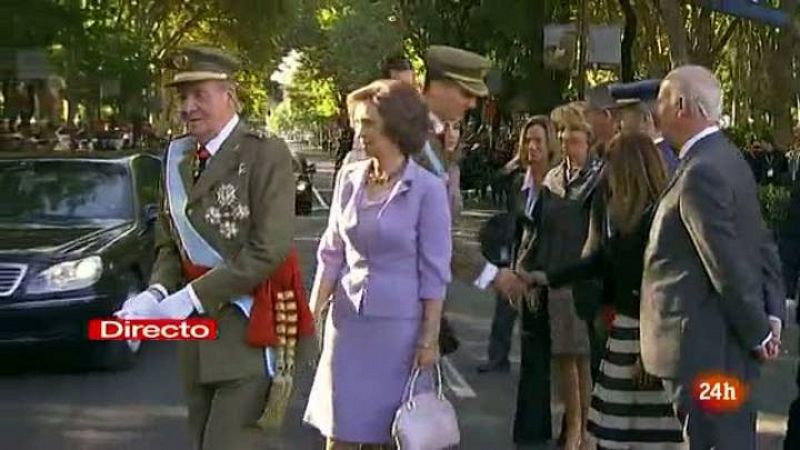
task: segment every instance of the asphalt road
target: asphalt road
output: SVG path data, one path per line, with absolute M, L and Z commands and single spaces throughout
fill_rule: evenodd
M 126 372 L 86 372 L 70 367 L 75 354 L 69 349 L 45 349 L 0 355 L 0 449 L 29 450 L 191 449 L 186 423 L 186 414 L 178 381 L 178 371 L 174 345 L 169 343 L 151 343 L 144 346 L 136 367 Z M 461 349 L 445 363 L 445 373 L 450 391 L 450 397 L 457 409 L 462 431 L 462 450 L 513 450 L 510 435 L 518 375 L 518 350 L 512 352 L 513 367 L 510 374 L 477 375 L 475 368 L 484 357 L 494 297 L 457 282 L 448 312 L 462 343 Z M 789 403 L 796 393 L 792 381 L 797 359 L 797 348 L 792 346 L 780 360 L 767 366 L 754 394 L 760 407 L 759 422 L 761 449 L 778 450 L 785 430 L 785 416 Z M 311 368 L 305 364 L 298 376 L 298 384 L 283 431 L 265 435 L 263 449 L 268 450 L 309 450 L 321 448 L 321 442 L 315 432 L 300 423 L 310 384 Z M 323 209 L 299 220 L 296 242 L 301 254 L 306 280 L 310 282 L 315 266 L 314 251 L 327 217 Z M 471 239 L 480 222 L 490 212 L 472 209 L 467 211 L 468 219 L 456 233 L 460 239 Z M 315 182 L 323 199 L 329 198 L 330 164 L 320 159 Z M 797 328 L 788 329 L 787 342 L 797 343 Z

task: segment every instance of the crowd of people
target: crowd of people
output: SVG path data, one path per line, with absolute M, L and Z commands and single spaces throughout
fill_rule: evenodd
M 436 389 L 439 358 L 459 347 L 448 321 L 445 304 L 456 300 L 448 286 L 456 278 L 498 293 L 488 360 L 482 371 L 507 370 L 512 324 L 520 317 L 522 358 L 513 435 L 516 444 L 537 444 L 551 441 L 551 390 L 555 387 L 566 408 L 559 440 L 564 449 L 756 449 L 756 409 L 751 398 L 735 411 L 718 414 L 699 407 L 692 390 L 699 375 L 719 371 L 750 387 L 758 378 L 760 365 L 779 356 L 786 312 L 777 248 L 761 217 L 754 177 L 741 153 L 718 128 L 722 112 L 722 87 L 712 72 L 700 66 L 680 66 L 636 98 L 614 99 L 603 85 L 589 92 L 585 100 L 567 103 L 523 123 L 514 163 L 507 168 L 506 211 L 488 221 L 481 232 L 481 251 L 451 235 L 461 209 L 459 130 L 463 117 L 490 93 L 484 79 L 491 64 L 481 55 L 452 47 L 432 46 L 425 55 L 426 75 L 419 87 L 409 64 L 401 58 L 387 59 L 383 78 L 347 95 L 347 119 L 353 129 L 335 179 L 328 222 L 317 251 L 318 266 L 307 304 L 292 243 L 291 158 L 283 141 L 248 129 L 238 116 L 235 86 L 230 79 L 239 62 L 218 49 L 190 48 L 174 59 L 174 80 L 189 134 L 172 142 L 165 158 L 167 182 L 158 223 L 157 259 L 149 288 L 123 304 L 119 317 L 183 319 L 202 313 L 218 318 L 219 340 L 182 343 L 181 368 L 195 443 L 201 449 L 258 448 L 259 431 L 279 425 L 291 388 L 298 340 L 309 335 L 315 323 L 322 348 L 303 420 L 325 436 L 327 450 L 389 449 L 401 438 L 458 442 L 453 429 L 424 430 L 447 421 L 453 410 L 425 402 L 430 417 L 404 428 L 399 411 L 418 375 L 417 393 Z
M 416 313 L 419 340 L 415 352 L 412 338 L 391 359 L 405 370 L 384 375 L 383 386 L 394 385 L 392 401 L 383 409 L 383 438 L 345 432 L 353 418 L 331 393 L 353 381 L 339 380 L 332 361 L 316 377 L 314 392 L 324 383 L 327 394 L 324 425 L 317 425 L 331 440 L 331 448 L 352 448 L 341 444 L 388 442 L 393 409 L 402 399 L 402 374 L 421 361 L 419 352 L 433 345 L 431 328 L 439 319 L 426 316 L 431 301 L 442 302 L 450 275 L 498 292 L 487 361 L 479 371 L 508 371 L 512 331 L 516 317 L 521 316 L 522 359 L 513 440 L 520 445 L 551 440 L 551 362 L 565 412 L 559 441 L 566 449 L 615 448 L 756 448 L 755 410 L 751 401 L 734 413 L 715 415 L 699 408 L 691 392 L 698 375 L 720 370 L 752 386 L 762 363 L 777 358 L 786 315 L 781 268 L 776 244 L 764 224 L 756 193 L 756 180 L 742 154 L 718 128 L 723 111 L 720 81 L 706 68 L 685 65 L 630 99 L 614 99 L 605 85 L 589 91 L 586 100 L 561 105 L 548 116 L 534 116 L 520 128 L 517 154 L 502 170 L 507 188 L 505 221 L 496 221 L 483 235 L 505 236 L 490 245 L 506 246 L 507 261 L 484 260 L 458 248 L 458 242 L 441 238 L 453 251 L 437 248 L 438 256 L 451 256 L 451 272 L 442 259 L 430 259 L 423 224 L 437 223 L 449 234 L 445 219 L 414 205 L 409 226 L 417 238 L 391 249 L 387 226 L 377 228 L 368 211 L 374 199 L 389 215 L 395 196 L 369 193 L 411 191 L 403 174 L 417 166 L 412 151 L 386 171 L 381 146 L 402 142 L 384 106 L 403 82 L 389 83 L 369 97 L 375 116 L 368 122 L 381 124 L 385 136 L 375 141 L 360 123 L 354 123 L 358 165 L 344 163 L 335 183 L 334 209 L 320 252 L 321 268 L 312 298 L 318 316 L 324 303 L 332 306 L 325 333 L 348 333 L 348 327 L 358 327 L 347 314 L 372 322 L 370 307 L 384 309 L 391 298 L 380 291 L 387 269 L 399 276 L 409 261 L 398 258 L 396 266 L 380 264 L 380 254 L 406 255 L 421 268 L 439 263 L 436 298 L 418 289 Z M 450 132 L 479 95 L 461 86 L 461 95 L 446 99 L 430 88 L 437 79 L 427 78 L 420 99 L 432 109 L 429 142 L 437 142 L 444 152 L 432 173 L 444 178 L 451 201 L 440 200 L 440 211 L 449 210 L 455 220 L 458 156 Z M 326 337 L 324 355 L 337 362 L 337 353 L 351 355 L 347 343 Z M 362 352 L 359 371 L 373 373 L 376 365 L 391 366 L 382 360 Z M 332 250 L 337 255 L 338 291 L 328 268 Z M 364 194 L 347 176 L 358 167 Z M 423 286 L 430 275 L 420 269 L 412 286 Z M 465 78 L 460 72 L 446 80 L 457 89 Z M 418 159 L 431 162 L 430 145 L 425 145 Z M 314 425 L 319 404 L 311 401 L 308 412 Z
M 152 150 L 165 142 L 157 134 L 150 123 L 144 120 L 134 122 L 121 123 L 115 120 L 105 121 L 97 121 L 91 125 L 81 122 L 74 124 L 58 124 L 45 121 L 33 122 L 13 121 L 7 119 L 0 121 L 0 151 L 37 149 L 60 151 L 122 150 L 134 148 L 146 150 Z

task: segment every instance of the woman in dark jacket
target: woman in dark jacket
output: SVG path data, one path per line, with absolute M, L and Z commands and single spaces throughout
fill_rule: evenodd
M 509 189 L 507 214 L 515 220 L 514 237 L 509 237 L 510 255 L 502 261 L 490 257 L 498 267 L 490 263 L 485 266 L 484 273 L 476 282 L 477 286 L 484 289 L 492 285 L 497 291 L 496 307 L 491 329 L 488 363 L 480 368 L 482 372 L 508 368 L 508 355 L 511 345 L 512 332 L 517 316 L 521 317 L 521 365 L 513 432 L 513 439 L 516 444 L 539 444 L 551 440 L 550 381 L 550 340 L 549 321 L 546 308 L 535 310 L 523 307 L 517 311 L 511 305 L 508 296 L 501 293 L 501 278 L 510 276 L 516 278 L 513 272 L 514 267 L 525 262 L 536 239 L 534 223 L 532 219 L 542 188 L 543 179 L 557 159 L 557 155 L 551 123 L 547 116 L 534 116 L 525 123 L 521 130 L 514 166 L 508 165 Z M 502 241 L 507 237 L 496 229 L 491 235 L 492 239 Z
M 531 284 L 556 288 L 579 280 L 601 277 L 610 289 L 605 290 L 614 297 L 605 299 L 612 302 L 617 312 L 600 368 L 600 375 L 593 391 L 587 428 L 597 441 L 597 449 L 621 447 L 637 449 L 660 448 L 679 448 L 682 437 L 681 427 L 660 382 L 647 376 L 642 369 L 639 354 L 639 308 L 643 258 L 655 205 L 668 183 L 665 166 L 658 149 L 649 137 L 640 133 L 618 135 L 609 145 L 607 157 L 607 178 L 610 195 L 607 206 L 608 224 L 599 247 L 590 254 L 577 261 L 550 268 L 544 272 L 532 272 L 521 275 Z

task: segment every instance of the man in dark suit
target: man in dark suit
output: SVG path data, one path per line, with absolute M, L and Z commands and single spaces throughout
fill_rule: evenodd
M 780 249 L 781 253 L 781 259 L 783 263 L 785 284 L 790 296 L 796 298 L 798 275 L 800 271 L 800 183 L 795 183 L 792 192 L 785 229 L 783 230 Z M 786 436 L 784 443 L 784 450 L 792 450 L 800 447 L 800 395 L 792 403 L 789 410 Z M 796 376 L 796 386 L 800 387 L 800 365 L 798 365 Z M 796 314 L 796 320 L 800 326 L 800 314 Z
M 775 258 L 758 257 L 774 251 L 765 229 L 757 198 L 755 181 L 741 154 L 716 127 L 721 115 L 722 99 L 720 83 L 710 71 L 700 66 L 684 66 L 673 71 L 662 81 L 658 101 L 659 122 L 664 135 L 678 148 L 681 162 L 655 213 L 645 256 L 641 298 L 641 355 L 646 371 L 663 379 L 665 388 L 674 400 L 680 417 L 686 417 L 688 438 L 692 449 L 756 449 L 756 411 L 750 400 L 734 413 L 716 414 L 702 410 L 690 396 L 699 375 L 708 372 L 721 372 L 738 378 L 749 388 L 758 377 L 760 361 L 777 356 L 777 337 L 782 317 L 768 318 L 768 313 L 782 314 L 781 305 L 765 304 L 765 266 Z

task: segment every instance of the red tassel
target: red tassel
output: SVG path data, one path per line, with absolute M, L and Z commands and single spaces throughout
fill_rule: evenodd
M 299 255 L 296 249 L 292 248 L 283 263 L 279 266 L 268 280 L 258 286 L 253 293 L 253 303 L 246 333 L 246 342 L 252 346 L 261 347 L 278 345 L 278 339 L 275 324 L 275 307 L 278 292 L 293 291 L 296 304 L 298 337 L 306 337 L 314 334 L 314 324 L 313 317 L 308 304 L 308 298 L 303 281 L 299 260 Z M 184 276 L 190 281 L 198 278 L 210 270 L 183 260 L 183 268 Z

